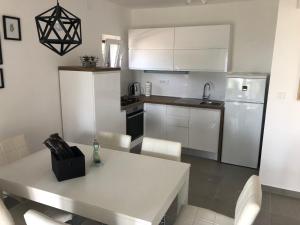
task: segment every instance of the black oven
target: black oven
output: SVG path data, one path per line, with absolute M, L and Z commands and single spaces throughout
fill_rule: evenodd
M 133 141 L 144 135 L 144 109 L 142 104 L 139 106 L 131 108 L 126 110 L 127 118 L 126 123 L 127 135 L 129 135 L 132 137 L 132 141 Z

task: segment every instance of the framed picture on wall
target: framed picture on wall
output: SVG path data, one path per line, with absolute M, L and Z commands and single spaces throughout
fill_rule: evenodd
M 4 64 L 3 63 L 2 49 L 1 42 L 1 35 L 0 38 L 0 65 Z
M 7 16 L 3 16 L 3 22 L 4 38 L 7 40 L 12 40 L 21 41 L 21 29 L 20 18 Z
M 0 88 L 4 88 L 5 87 L 4 82 L 4 80 L 3 69 L 0 69 Z

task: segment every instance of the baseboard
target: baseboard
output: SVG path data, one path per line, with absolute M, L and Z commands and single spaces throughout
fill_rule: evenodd
M 191 149 L 187 148 L 183 148 L 182 151 L 183 154 L 188 155 L 199 157 L 212 160 L 217 160 L 217 154 L 204 151 Z
M 283 196 L 295 198 L 300 199 L 300 192 L 292 191 L 284 189 L 273 187 L 265 185 L 262 185 L 262 187 L 263 191 L 279 195 L 283 195 Z

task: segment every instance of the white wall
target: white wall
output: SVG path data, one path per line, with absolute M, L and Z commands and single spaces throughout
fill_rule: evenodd
M 212 82 L 211 99 L 220 100 L 225 100 L 225 74 L 219 73 L 198 73 L 192 72 L 188 74 L 164 73 L 145 73 L 141 71 L 136 71 L 134 76 L 136 81 L 140 81 L 144 89 L 146 81 L 152 82 L 152 94 L 154 95 L 171 96 L 187 98 L 202 98 L 203 94 L 203 89 L 206 82 Z
M 268 102 L 265 133 L 262 153 L 261 176 L 263 184 L 280 188 L 296 191 L 300 192 L 300 166 L 299 162 L 300 156 L 300 101 L 296 101 L 300 74 L 300 9 L 296 9 L 297 0 L 280 0 L 279 13 L 275 43 L 275 47 L 273 60 L 270 90 Z
M 0 67 L 4 69 L 6 88 L 0 90 L 0 140 L 7 137 L 22 133 L 24 133 L 34 151 L 42 147 L 42 142 L 51 132 L 61 132 L 61 121 L 59 97 L 58 74 L 57 67 L 60 65 L 74 65 L 79 64 L 79 56 L 85 54 L 100 54 L 101 37 L 102 33 L 120 35 L 126 40 L 126 31 L 129 25 L 129 11 L 121 7 L 103 0 L 60 0 L 61 5 L 82 19 L 83 37 L 83 45 L 64 57 L 58 56 L 40 44 L 39 45 L 35 24 L 34 17 L 40 13 L 52 7 L 57 2 L 50 0 L 28 0 L 24 1 L 16 0 L 0 0 L 0 15 L 7 15 L 21 17 L 22 34 L 23 40 L 20 42 L 3 40 L 2 20 L 1 22 L 0 31 L 2 39 L 2 48 L 4 60 L 4 65 Z
M 270 72 L 272 57 L 277 14 L 278 0 L 253 0 L 249 1 L 239 1 L 227 3 L 212 4 L 193 6 L 163 8 L 147 9 L 136 9 L 131 11 L 131 24 L 132 28 L 151 27 L 177 26 L 194 25 L 221 24 L 232 24 L 233 31 L 232 34 L 232 70 L 238 72 Z

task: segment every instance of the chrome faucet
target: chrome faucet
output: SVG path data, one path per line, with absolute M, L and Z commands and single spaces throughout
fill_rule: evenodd
M 210 93 L 211 87 L 211 83 L 207 82 L 204 86 L 203 94 L 203 98 L 204 100 L 208 100 L 210 98 L 211 94 Z

